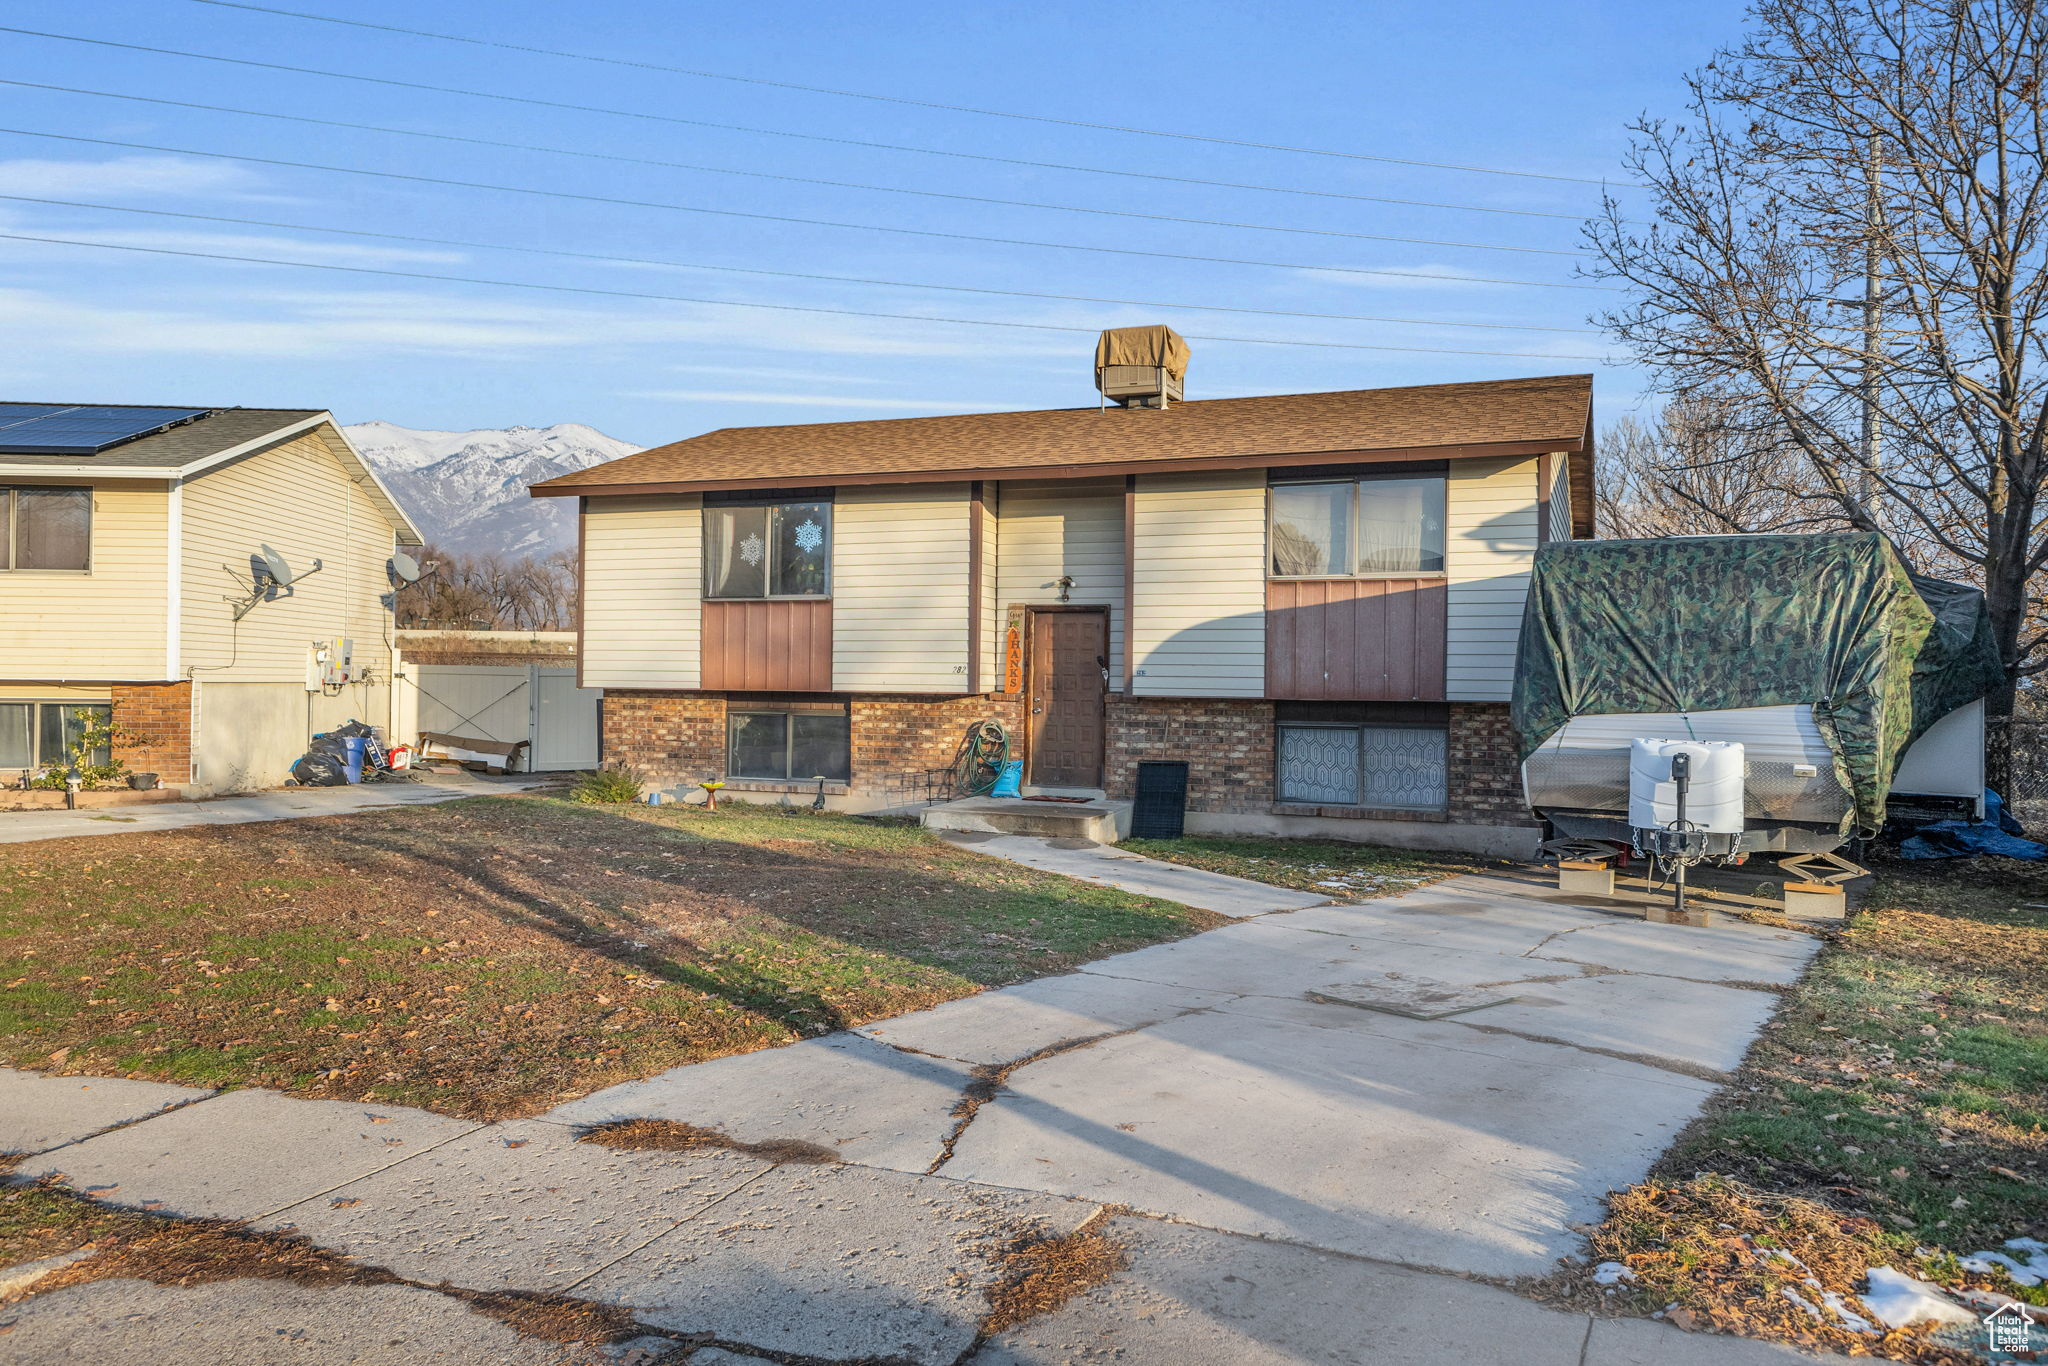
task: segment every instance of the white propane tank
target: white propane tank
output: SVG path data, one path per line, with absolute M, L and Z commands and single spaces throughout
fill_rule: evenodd
M 1671 775 L 1673 756 L 1683 752 L 1692 756 L 1685 817 L 1694 829 L 1711 833 L 1740 835 L 1744 830 L 1745 764 L 1743 744 L 1735 742 L 1635 738 L 1630 749 L 1629 826 L 1662 830 L 1677 819 L 1677 789 Z

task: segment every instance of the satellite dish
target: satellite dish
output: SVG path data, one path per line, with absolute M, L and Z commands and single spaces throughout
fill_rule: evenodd
M 420 579 L 422 572 L 421 566 L 409 555 L 401 551 L 393 554 L 387 562 L 387 574 L 394 587 L 416 582 Z
M 267 572 L 274 581 L 282 585 L 291 584 L 293 577 L 288 564 L 279 552 L 267 544 L 260 546 L 260 557 Z

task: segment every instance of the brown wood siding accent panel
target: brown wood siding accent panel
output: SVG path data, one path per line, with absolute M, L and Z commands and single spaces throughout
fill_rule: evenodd
M 832 602 L 828 599 L 703 602 L 702 607 L 702 656 L 700 686 L 706 690 L 806 692 L 830 692 L 832 684 Z
M 1444 700 L 1448 587 L 1441 578 L 1269 580 L 1267 587 L 1266 634 L 1267 697 L 1284 700 Z

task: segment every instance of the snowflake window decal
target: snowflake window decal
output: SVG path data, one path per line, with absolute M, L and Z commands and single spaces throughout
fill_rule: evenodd
M 750 533 L 742 541 L 739 548 L 740 557 L 749 566 L 760 565 L 765 557 L 766 547 L 762 538 L 757 534 Z
M 824 530 L 813 520 L 807 519 L 794 530 L 793 536 L 794 544 L 801 550 L 807 552 L 815 552 L 824 544 Z

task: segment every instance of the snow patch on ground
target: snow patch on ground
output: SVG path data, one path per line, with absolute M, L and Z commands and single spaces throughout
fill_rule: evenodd
M 1996 1269 L 2005 1270 L 2016 1283 L 2026 1287 L 2048 1282 L 2048 1245 L 2034 1238 L 2014 1238 L 2003 1244 L 2009 1252 L 1982 1251 L 1961 1259 L 1960 1263 L 1965 1269 L 1987 1275 Z
M 1977 1324 L 1980 1316 L 1948 1299 L 1937 1286 L 1916 1279 L 1889 1267 L 1871 1267 L 1867 1274 L 1868 1289 L 1859 1296 L 1865 1306 L 1887 1327 L 1900 1328 L 1916 1323 L 1931 1321 L 1940 1323 Z

